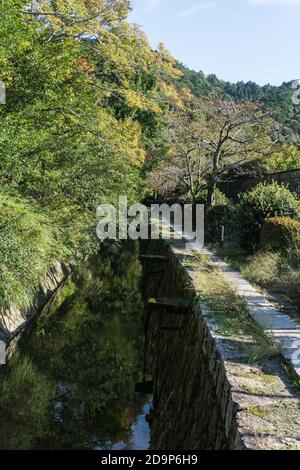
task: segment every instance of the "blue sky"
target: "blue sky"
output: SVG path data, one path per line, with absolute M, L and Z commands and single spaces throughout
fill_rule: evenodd
M 219 78 L 233 82 L 240 80 L 246 81 L 251 80 L 261 84 L 269 83 L 278 85 L 285 81 L 300 79 L 300 0 L 132 0 L 133 11 L 130 15 L 130 21 L 140 24 L 147 35 L 154 49 L 161 40 L 175 57 L 194 70 L 203 70 L 206 74 L 215 73 Z

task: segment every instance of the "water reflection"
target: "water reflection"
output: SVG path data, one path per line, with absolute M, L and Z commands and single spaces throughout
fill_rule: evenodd
M 6 371 L 0 385 L 0 414 L 1 418 L 0 449 L 119 449 L 146 448 L 149 437 L 148 427 L 144 419 L 145 398 L 134 393 L 134 385 L 141 378 L 143 342 L 142 329 L 142 301 L 140 293 L 141 266 L 138 261 L 138 247 L 130 241 L 123 246 L 112 244 L 103 246 L 100 255 L 94 258 L 69 280 L 52 307 L 39 318 L 30 337 L 26 339 Z
M 150 404 L 146 403 L 144 406 L 142 414 L 138 415 L 136 419 L 131 428 L 131 434 L 130 438 L 127 442 L 121 441 L 115 444 L 112 448 L 112 450 L 145 450 L 149 448 L 149 426 L 146 420 L 146 416 L 150 410 Z

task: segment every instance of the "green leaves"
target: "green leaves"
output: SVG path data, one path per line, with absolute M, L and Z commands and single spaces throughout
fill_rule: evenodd
M 296 196 L 292 193 L 284 186 L 274 182 L 272 185 L 260 183 L 251 191 L 242 195 L 240 201 L 239 215 L 240 237 L 241 246 L 245 251 L 252 252 L 256 250 L 259 246 L 261 230 L 265 219 L 269 217 L 278 216 L 286 216 L 298 219 L 300 218 L 300 204 Z
M 11 301 L 22 304 L 28 302 L 42 275 L 48 268 L 54 256 L 89 252 L 94 243 L 96 207 L 102 202 L 118 203 L 118 196 L 126 194 L 130 203 L 142 199 L 144 170 L 149 148 L 160 146 L 162 128 L 165 123 L 166 106 L 164 102 L 164 81 L 171 81 L 179 74 L 174 69 L 174 61 L 164 48 L 154 53 L 144 35 L 137 27 L 125 22 L 130 6 L 128 0 L 78 0 L 49 2 L 44 0 L 28 5 L 26 1 L 2 0 L 0 7 L 0 78 L 5 82 L 7 91 L 7 105 L 0 106 L 1 134 L 0 183 L 2 190 L 0 195 L 1 219 L 3 226 L 9 226 L 9 231 L 0 234 L 0 258 L 2 273 L 0 305 L 8 306 Z M 22 223 L 31 219 L 37 235 L 27 236 Z M 59 244 L 52 249 L 58 233 Z M 5 203 L 10 204 L 10 212 L 4 209 Z M 19 219 L 16 214 L 21 211 L 23 215 Z M 8 253 L 13 253 L 8 262 Z
M 129 8 L 128 0 L 115 0 L 89 1 L 75 0 L 67 4 L 61 1 L 55 2 L 55 9 L 48 1 L 41 1 L 29 11 L 25 3 L 15 4 L 9 0 L 5 0 L 2 10 L 3 21 L 0 25 L 1 48 L 6 52 L 3 60 L 2 77 L 7 84 L 8 98 L 7 106 L 1 110 L 1 142 L 0 183 L 16 188 L 27 197 L 31 197 L 48 207 L 59 203 L 78 204 L 93 210 L 96 202 L 101 202 L 98 191 L 105 193 L 105 199 L 114 198 L 116 189 L 112 175 L 121 176 L 125 184 L 120 186 L 119 193 L 129 187 L 138 188 L 141 169 L 146 155 L 145 144 L 159 133 L 163 111 L 159 102 L 158 82 L 163 70 L 165 76 L 172 73 L 172 60 L 154 53 L 143 34 L 137 29 L 124 21 Z M 15 45 L 14 55 L 10 54 L 8 46 L 10 41 Z M 111 196 L 107 195 L 111 186 Z

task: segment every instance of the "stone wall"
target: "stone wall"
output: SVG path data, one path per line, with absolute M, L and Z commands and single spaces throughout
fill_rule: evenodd
M 40 313 L 44 306 L 48 303 L 59 288 L 67 278 L 71 272 L 74 266 L 57 261 L 51 268 L 40 285 L 29 307 L 25 309 L 21 309 L 16 306 L 12 306 L 9 310 L 0 311 L 0 339 L 6 344 L 7 350 L 6 355 L 8 360 L 14 350 L 22 333 L 26 330 L 28 324 L 36 315 Z
M 186 316 L 167 314 L 162 312 L 152 314 L 149 328 L 150 344 L 150 365 L 152 369 L 154 381 L 154 409 L 150 412 L 151 434 L 151 450 L 175 450 L 228 449 L 232 450 L 253 449 L 300 449 L 300 429 L 299 394 L 294 385 L 294 380 L 284 368 L 277 357 L 265 357 L 262 362 L 249 362 L 249 348 L 256 349 L 252 338 L 230 338 L 219 335 L 216 326 L 207 313 L 205 305 L 196 300 L 190 315 Z M 185 260 L 194 257 L 192 253 L 176 245 L 171 246 L 157 244 L 148 248 L 148 252 L 157 252 L 168 255 L 169 263 L 165 270 L 163 281 L 157 274 L 150 275 L 150 271 L 155 272 L 161 269 L 163 265 L 147 266 L 147 296 L 165 297 L 172 296 L 195 298 L 196 289 L 192 270 L 185 265 Z M 165 327 L 178 327 L 179 331 L 161 331 Z

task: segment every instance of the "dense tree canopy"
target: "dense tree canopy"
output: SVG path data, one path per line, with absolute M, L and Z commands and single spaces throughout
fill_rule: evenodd
M 31 2 L 20 0 L 3 0 L 0 5 L 0 78 L 6 85 L 7 104 L 0 106 L 1 131 L 0 136 L 1 155 L 0 164 L 0 203 L 5 204 L 10 199 L 12 212 L 25 205 L 27 211 L 44 215 L 35 217 L 37 225 L 46 224 L 45 231 L 71 254 L 85 251 L 94 233 L 96 208 L 99 203 L 108 202 L 116 203 L 119 195 L 127 195 L 129 201 L 139 201 L 143 195 L 142 177 L 147 159 L 154 148 L 157 157 L 163 149 L 162 131 L 171 91 L 176 94 L 173 82 L 179 74 L 173 59 L 162 46 L 154 53 L 141 29 L 125 21 L 130 8 L 128 0 L 74 0 L 67 2 L 60 0 L 42 0 Z M 10 272 L 14 283 L 26 277 L 23 268 L 16 273 L 5 255 L 6 248 L 0 246 L 0 265 L 3 272 Z M 17 236 L 15 224 L 5 218 L 0 230 L 6 230 L 6 243 Z M 7 296 L 6 274 L 0 290 L 2 303 Z M 31 264 L 35 264 L 35 249 L 29 251 L 23 247 Z M 44 253 L 50 263 L 50 253 Z M 36 280 L 29 277 L 29 283 Z M 45 262 L 44 271 L 49 267 Z
M 1 58 L 1 77 L 7 85 L 7 106 L 1 109 L 1 140 L 2 156 L 0 170 L 1 183 L 17 189 L 27 196 L 33 197 L 45 205 L 64 203 L 84 205 L 92 208 L 105 196 L 122 188 L 134 192 L 138 179 L 138 171 L 145 158 L 146 142 L 154 138 L 163 112 L 160 105 L 159 82 L 161 75 L 172 72 L 161 55 L 153 53 L 144 35 L 138 30 L 124 21 L 128 10 L 128 2 L 119 0 L 96 2 L 55 2 L 43 1 L 34 3 L 32 8 L 27 7 L 25 2 L 15 3 L 8 0 L 2 7 L 5 20 L 1 22 L 1 48 L 4 52 Z M 9 26 L 6 18 L 8 10 Z

